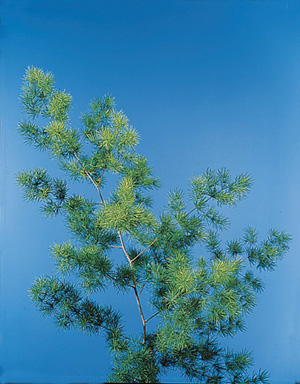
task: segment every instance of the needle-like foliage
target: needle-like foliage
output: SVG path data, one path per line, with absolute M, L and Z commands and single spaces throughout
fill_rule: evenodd
M 71 95 L 55 88 L 53 75 L 32 67 L 26 71 L 21 99 L 26 119 L 19 124 L 19 129 L 26 142 L 41 150 L 48 151 L 65 174 L 67 179 L 54 178 L 41 168 L 19 173 L 18 180 L 27 200 L 40 202 L 43 213 L 47 216 L 62 215 L 73 240 L 51 246 L 56 266 L 55 275 L 38 278 L 29 291 L 33 302 L 44 315 L 51 316 L 58 327 L 65 329 L 76 328 L 90 334 L 103 334 L 113 357 L 114 364 L 108 378 L 109 382 L 130 383 L 157 383 L 168 369 L 179 368 L 187 380 L 203 383 L 269 383 L 266 371 L 249 374 L 252 359 L 250 353 L 232 351 L 224 346 L 224 339 L 244 330 L 244 318 L 255 307 L 257 294 L 263 290 L 263 284 L 258 275 L 259 270 L 272 270 L 289 248 L 290 235 L 271 229 L 266 240 L 259 241 L 257 230 L 247 227 L 241 239 L 223 243 L 220 239 L 221 231 L 228 227 L 229 219 L 222 212 L 222 206 L 234 206 L 247 195 L 252 184 L 250 176 L 244 173 L 233 179 L 227 169 L 216 170 L 208 169 L 190 182 L 188 199 L 180 189 L 170 192 L 165 210 L 157 218 L 153 212 L 149 190 L 158 188 L 159 184 L 145 158 L 137 153 L 138 134 L 130 125 L 124 113 L 116 110 L 113 98 L 109 96 L 92 101 L 89 111 L 82 116 L 82 128 L 72 128 L 69 116 Z M 138 312 L 136 335 L 127 336 L 125 330 L 126 318 L 115 308 L 98 304 L 92 294 L 103 295 L 110 285 L 115 291 L 135 296 Z M 95 200 L 73 193 L 67 185 L 74 185 L 74 180 L 84 182 L 95 191 Z M 106 180 L 113 179 L 112 190 L 106 190 Z

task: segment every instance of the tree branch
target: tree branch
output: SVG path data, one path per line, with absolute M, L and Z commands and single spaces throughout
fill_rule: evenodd
M 125 246 L 121 232 L 118 229 L 117 233 L 118 231 L 118 235 L 120 239 L 122 247 L 121 245 L 121 249 L 122 248 L 127 259 L 129 263 L 131 268 L 132 268 L 132 260 L 131 260 L 125 247 Z
M 161 312 L 159 311 L 156 312 L 156 313 L 151 316 L 145 321 L 146 323 L 150 320 L 156 316 Z
M 142 321 L 143 329 L 143 344 L 145 344 L 146 340 L 146 323 L 142 308 L 140 300 L 140 294 L 138 294 L 137 287 L 137 285 L 135 280 L 133 277 L 133 284 L 132 288 L 133 288 L 138 306 Z M 131 260 L 125 247 L 124 241 L 122 235 L 120 231 L 118 229 L 118 234 L 121 242 L 123 251 L 130 265 L 131 270 L 133 268 L 132 264 L 132 260 Z
M 131 260 L 132 262 L 132 263 L 141 255 L 150 247 L 159 239 L 157 238 L 155 238 L 147 247 L 136 256 Z
M 97 185 L 99 187 L 103 178 L 106 168 L 106 166 L 104 166 L 102 174 L 99 181 Z
M 138 294 L 136 286 L 136 282 L 134 280 L 134 284 L 132 287 L 134 290 L 138 306 L 142 321 L 143 327 L 143 344 L 145 344 L 146 338 L 146 323 L 141 305 L 140 298 L 139 294 Z M 103 177 L 105 169 L 104 167 L 103 172 L 99 183 L 97 185 L 94 180 L 86 169 L 76 153 L 74 151 L 74 155 L 76 159 L 79 163 L 90 180 L 97 190 L 102 203 L 103 204 L 104 204 L 104 200 L 100 191 L 99 186 Z M 119 230 L 117 231 L 121 242 L 121 247 L 119 246 L 111 246 L 114 247 L 123 249 L 123 251 L 130 265 L 130 266 L 132 270 L 132 261 L 125 247 L 124 241 L 122 235 L 122 234 Z M 146 249 L 140 253 L 141 255 Z
M 139 293 L 139 297 L 138 295 L 139 299 L 144 288 L 148 281 L 148 280 L 147 278 L 144 284 L 143 284 Z
M 92 183 L 96 188 L 97 190 L 102 203 L 103 204 L 105 203 L 100 190 L 98 185 L 96 184 L 94 180 L 91 176 L 89 172 L 88 172 L 79 158 L 76 152 L 74 152 L 74 155 L 76 159 L 83 169 L 85 174 L 86 174 Z
M 122 247 L 120 246 L 108 244 L 101 244 L 108 247 L 122 249 Z
M 141 317 L 143 326 L 143 344 L 145 344 L 146 338 L 146 323 L 143 312 L 140 301 L 140 298 L 137 291 L 137 290 L 135 282 L 133 287 L 137 302 Z

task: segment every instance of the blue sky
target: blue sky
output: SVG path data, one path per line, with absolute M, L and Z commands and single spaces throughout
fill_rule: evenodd
M 155 195 L 157 212 L 164 206 L 166 193 L 173 188 L 187 189 L 189 179 L 207 168 L 228 167 L 234 175 L 247 171 L 253 176 L 254 184 L 250 197 L 230 212 L 231 228 L 225 238 L 239 238 L 247 225 L 256 226 L 263 239 L 269 228 L 278 228 L 291 233 L 293 240 L 290 252 L 274 272 L 262 275 L 267 284 L 257 306 L 247 321 L 247 330 L 229 343 L 237 348 L 252 350 L 256 365 L 269 371 L 273 383 L 293 383 L 300 380 L 300 228 L 299 224 L 300 154 L 300 3 L 296 0 L 126 0 L 70 1 L 4 0 L 1 4 L 2 35 L 1 44 L 1 246 L 1 352 L 0 371 L 3 382 L 33 382 L 40 383 L 97 382 L 105 380 L 110 364 L 102 336 L 92 338 L 77 332 L 58 332 L 50 320 L 42 317 L 34 308 L 27 293 L 35 277 L 52 272 L 53 264 L 49 254 L 50 244 L 70 239 L 60 219 L 46 220 L 40 214 L 37 205 L 26 203 L 16 186 L 15 177 L 22 170 L 44 165 L 55 175 L 55 166 L 44 153 L 39 153 L 24 144 L 17 132 L 17 124 L 21 117 L 19 96 L 22 78 L 27 67 L 33 65 L 55 73 L 57 87 L 71 92 L 73 99 L 72 122 L 78 126 L 80 114 L 87 110 L 90 99 L 109 93 L 115 96 L 118 107 L 124 111 L 141 136 L 140 150 L 148 159 L 162 183 L 162 187 Z M 135 317 L 135 303 L 125 296 L 110 299 L 125 310 L 130 328 Z M 183 382 L 174 371 L 164 380 Z

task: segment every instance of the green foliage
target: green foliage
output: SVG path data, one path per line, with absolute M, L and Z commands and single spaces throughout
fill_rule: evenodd
M 102 250 L 95 244 L 85 246 L 79 250 L 69 242 L 52 246 L 52 252 L 57 265 L 58 271 L 64 274 L 68 274 L 72 272 L 81 279 L 81 287 L 89 293 L 99 289 L 104 289 L 106 280 L 110 278 L 110 274 L 112 267 L 111 259 L 104 255 Z
M 50 177 L 47 173 L 47 171 L 41 168 L 37 168 L 32 171 L 19 173 L 17 180 L 18 184 L 23 188 L 25 198 L 30 201 L 42 201 L 44 202 L 41 208 L 43 213 L 47 216 L 55 215 L 59 212 L 63 205 L 67 196 L 67 186 L 65 181 L 61 179 L 55 179 Z
M 103 332 L 114 362 L 108 382 L 133 383 L 156 383 L 168 369 L 178 368 L 188 380 L 203 383 L 269 383 L 267 375 L 262 371 L 249 376 L 248 372 L 252 359 L 250 353 L 230 351 L 223 347 L 223 339 L 244 330 L 244 318 L 255 306 L 257 294 L 263 290 L 263 283 L 257 273 L 261 270 L 272 270 L 289 248 L 290 236 L 277 230 L 271 230 L 266 240 L 259 242 L 257 231 L 253 228 L 246 229 L 241 239 L 229 241 L 224 245 L 219 234 L 229 226 L 229 220 L 222 211 L 222 206 L 234 206 L 247 195 L 252 183 L 250 176 L 245 173 L 232 179 L 228 170 L 208 170 L 191 180 L 188 199 L 182 190 L 170 191 L 166 208 L 157 218 L 152 211 L 152 197 L 148 192 L 160 186 L 148 164 L 147 159 L 137 153 L 138 135 L 122 111 L 116 111 L 114 100 L 111 96 L 93 100 L 87 113 L 82 115 L 82 128 L 72 128 L 69 117 L 72 96 L 55 88 L 53 75 L 36 68 L 27 68 L 21 99 L 27 119 L 19 123 L 19 129 L 26 142 L 39 149 L 47 150 L 66 176 L 65 180 L 52 177 L 42 168 L 20 173 L 17 180 L 27 200 L 39 202 L 43 213 L 47 216 L 61 213 L 68 229 L 73 234 L 73 240 L 53 245 L 51 251 L 56 264 L 56 276 L 38 278 L 29 292 L 37 308 L 46 316 L 51 316 L 58 327 L 64 329 L 75 328 L 90 334 Z M 103 295 L 109 286 L 124 294 L 134 294 L 141 320 L 141 330 L 131 337 L 125 335 L 122 316 L 116 309 L 98 304 L 91 296 L 95 291 Z M 67 181 L 87 182 L 95 191 L 95 199 L 88 199 L 84 195 L 69 194 Z M 110 194 L 104 189 L 108 178 L 113 180 Z M 146 319 L 144 309 L 148 301 L 151 315 Z M 156 327 L 149 321 L 157 319 Z
M 158 376 L 160 370 L 153 351 L 145 346 L 141 345 L 137 342 L 131 343 L 130 348 L 115 357 L 113 369 L 108 379 L 110 383 L 159 383 Z

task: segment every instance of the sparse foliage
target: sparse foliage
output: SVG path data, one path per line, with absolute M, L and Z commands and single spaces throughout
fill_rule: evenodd
M 67 179 L 52 178 L 45 169 L 39 168 L 18 174 L 18 183 L 23 188 L 25 199 L 40 202 L 42 212 L 47 216 L 62 215 L 72 236 L 72 241 L 53 245 L 51 251 L 56 264 L 56 274 L 38 278 L 30 290 L 31 299 L 42 313 L 52 317 L 57 327 L 65 329 L 76 328 L 90 334 L 104 333 L 108 347 L 113 356 L 114 364 L 109 376 L 109 382 L 130 383 L 156 383 L 168 369 L 179 368 L 188 380 L 203 383 L 268 383 L 266 371 L 248 375 L 252 361 L 251 355 L 245 351 L 239 353 L 226 349 L 222 344 L 224 338 L 231 336 L 244 329 L 244 318 L 255 306 L 257 294 L 263 290 L 263 284 L 255 270 L 271 270 L 288 249 L 290 238 L 286 233 L 272 229 L 265 241 L 259 241 L 257 231 L 253 228 L 246 229 L 242 238 L 223 244 L 220 239 L 220 232 L 228 227 L 230 221 L 222 212 L 222 206 L 234 206 L 248 194 L 252 181 L 246 173 L 232 179 L 228 170 L 206 170 L 201 176 L 195 177 L 190 182 L 188 199 L 181 190 L 170 191 L 166 209 L 157 217 L 153 214 L 150 190 L 158 188 L 159 184 L 145 158 L 136 151 L 139 139 L 137 132 L 130 126 L 127 117 L 115 108 L 114 99 L 109 96 L 92 101 L 89 111 L 82 116 L 82 128 L 72 128 L 69 116 L 71 95 L 55 88 L 53 75 L 31 66 L 26 72 L 22 93 L 22 103 L 27 119 L 19 123 L 19 130 L 27 142 L 40 150 L 48 151 L 65 174 Z M 118 292 L 135 295 L 142 328 L 133 338 L 125 334 L 123 314 L 111 307 L 98 304 L 92 297 L 93 292 L 103 294 L 110 285 Z M 68 187 L 75 181 L 85 182 L 96 191 L 94 200 L 79 194 L 72 194 Z M 111 191 L 106 191 L 105 182 L 110 177 L 115 183 Z M 192 251 L 197 244 L 203 256 L 192 257 Z M 153 313 L 146 319 L 144 309 L 147 304 Z M 158 320 L 155 327 L 151 321 L 154 317 Z

